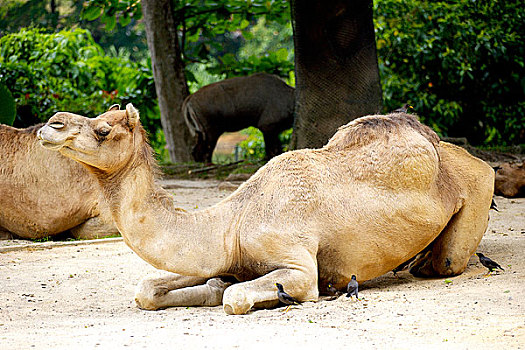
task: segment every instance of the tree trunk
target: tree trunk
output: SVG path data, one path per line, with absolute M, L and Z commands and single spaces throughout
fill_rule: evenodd
M 356 118 L 361 116 L 380 112 L 382 102 L 373 23 L 373 13 L 372 0 L 291 0 L 295 50 L 296 96 L 294 134 L 292 140 L 292 148 L 311 148 L 323 146 L 339 127 Z
M 192 161 L 191 150 L 191 136 L 183 118 L 181 108 L 184 100 L 188 93 L 180 47 L 177 32 L 177 26 L 173 14 L 172 0 L 141 0 L 142 10 L 146 26 L 147 43 L 150 53 L 156 90 L 161 116 L 161 121 L 171 162 L 185 162 Z

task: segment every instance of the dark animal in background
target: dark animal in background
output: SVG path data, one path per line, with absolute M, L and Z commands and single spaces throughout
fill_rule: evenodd
M 485 256 L 481 253 L 476 253 L 476 254 L 479 258 L 480 261 L 482 265 L 489 269 L 489 273 L 490 273 L 497 269 L 501 269 L 503 271 L 505 270 L 497 263 L 491 259 Z
M 192 152 L 195 160 L 202 162 L 211 162 L 213 151 L 220 135 L 225 132 L 237 131 L 250 126 L 257 127 L 262 133 L 264 137 L 267 159 L 272 158 L 282 152 L 282 147 L 278 137 L 279 133 L 293 126 L 294 98 L 294 88 L 290 87 L 277 76 L 264 73 L 258 73 L 250 76 L 227 79 L 204 87 L 186 98 L 182 107 L 185 120 L 195 141 L 195 145 Z

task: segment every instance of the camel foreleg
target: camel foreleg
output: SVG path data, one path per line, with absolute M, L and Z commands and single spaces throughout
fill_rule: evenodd
M 156 310 L 168 307 L 177 306 L 214 306 L 221 305 L 224 291 L 232 283 L 223 281 L 219 278 L 212 278 L 212 279 L 174 274 L 170 274 L 159 278 L 149 278 L 145 279 L 138 285 L 135 296 L 135 300 L 139 308 L 149 310 Z
M 278 305 L 277 289 L 274 283 L 281 283 L 284 287 L 285 291 L 299 301 L 317 301 L 319 293 L 317 286 L 317 267 L 313 258 L 309 255 L 308 259 L 302 260 L 301 263 L 306 263 L 306 266 L 297 266 L 276 270 L 254 280 L 236 284 L 231 286 L 224 291 L 223 302 L 223 307 L 225 312 L 229 314 L 244 314 L 249 311 L 252 307 L 270 307 Z

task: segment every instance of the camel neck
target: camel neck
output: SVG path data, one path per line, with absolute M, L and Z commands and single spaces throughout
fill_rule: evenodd
M 185 275 L 209 277 L 225 273 L 229 265 L 225 252 L 230 250 L 227 246 L 227 234 L 229 218 L 222 213 L 229 215 L 228 211 L 219 212 L 214 208 L 189 213 L 175 207 L 172 196 L 154 182 L 154 174 L 149 164 L 139 164 L 113 177 L 110 183 L 101 180 L 105 195 L 117 226 L 127 245 L 143 259 L 157 268 Z

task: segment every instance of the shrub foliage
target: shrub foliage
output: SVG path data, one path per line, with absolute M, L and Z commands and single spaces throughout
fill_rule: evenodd
M 408 102 L 413 105 L 424 121 L 444 136 L 467 136 L 470 142 L 480 144 L 517 144 L 525 141 L 525 8 L 520 0 L 498 1 L 455 0 L 434 2 L 418 0 L 377 0 L 375 4 L 375 20 L 378 55 L 386 110 L 392 110 Z
M 66 30 L 51 34 L 37 29 L 24 29 L 17 33 L 0 37 L 0 83 L 6 85 L 16 100 L 17 110 L 15 126 L 24 127 L 48 120 L 56 111 L 66 111 L 92 117 L 116 103 L 123 105 L 131 101 L 140 110 L 143 123 L 155 140 L 160 126 L 156 103 L 156 97 L 152 72 L 147 64 L 136 63 L 122 57 L 107 55 L 93 39 L 88 31 L 80 29 Z

